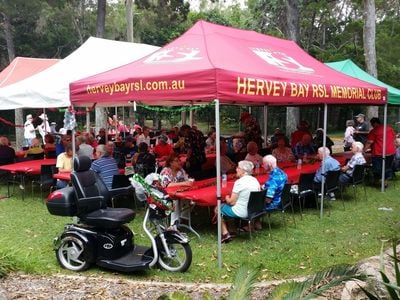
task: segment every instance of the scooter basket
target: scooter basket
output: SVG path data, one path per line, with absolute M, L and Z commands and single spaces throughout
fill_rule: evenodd
M 163 219 L 167 217 L 167 216 L 166 212 L 169 211 L 168 207 L 159 202 L 155 200 L 151 197 L 149 196 L 147 199 L 148 205 L 150 209 L 149 211 L 150 213 L 150 218 L 153 219 Z

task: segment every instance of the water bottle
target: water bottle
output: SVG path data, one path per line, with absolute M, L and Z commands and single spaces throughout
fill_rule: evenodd
M 298 159 L 297 164 L 297 168 L 299 171 L 302 167 L 302 159 Z
M 260 166 L 259 162 L 256 162 L 255 167 L 255 173 L 258 174 L 260 173 Z
M 228 174 L 224 173 L 222 175 L 222 188 L 226 188 L 227 186 L 227 175 Z

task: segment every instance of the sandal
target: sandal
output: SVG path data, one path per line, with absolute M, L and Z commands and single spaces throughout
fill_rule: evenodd
M 221 243 L 227 243 L 231 241 L 232 239 L 231 235 L 228 233 L 227 234 L 223 234 L 221 237 Z
M 239 230 L 241 232 L 249 232 L 253 231 L 250 227 L 246 225 L 246 226 L 241 227 Z

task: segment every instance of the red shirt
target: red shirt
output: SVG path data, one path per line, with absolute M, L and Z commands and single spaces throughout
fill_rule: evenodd
M 156 155 L 157 158 L 167 156 L 173 153 L 174 152 L 172 147 L 170 144 L 166 144 L 162 145 L 163 144 L 158 144 L 154 147 L 153 151 Z
M 384 126 L 385 125 L 381 124 L 372 129 L 369 133 L 367 139 L 369 141 L 373 141 L 373 143 L 371 147 L 373 156 L 382 156 L 383 150 L 383 132 Z M 394 143 L 396 136 L 396 135 L 393 129 L 389 126 L 387 126 L 386 129 L 386 155 L 394 155 L 396 152 L 396 148 Z

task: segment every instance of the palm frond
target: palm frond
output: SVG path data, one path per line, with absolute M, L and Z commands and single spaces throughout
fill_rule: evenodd
M 391 285 L 390 281 L 386 274 L 381 269 L 380 273 L 382 277 L 383 283 L 385 285 L 388 292 L 391 297 L 391 299 L 395 300 L 399 300 L 399 298 L 395 290 L 395 289 L 392 288 Z
M 268 299 L 271 300 L 275 300 L 294 299 L 301 299 L 302 296 L 304 292 L 304 290 L 302 282 L 289 281 L 279 285 L 274 288 L 272 293 L 271 294 Z
M 375 295 L 374 295 L 370 292 L 364 288 L 362 286 L 358 285 L 361 290 L 365 293 L 369 300 L 379 300 L 379 298 Z
M 235 277 L 235 282 L 234 280 L 233 288 L 231 289 L 227 299 L 230 300 L 242 300 L 250 298 L 251 293 L 257 280 L 258 275 L 260 270 L 260 268 L 255 269 L 251 269 L 247 266 L 243 266 L 239 268 L 239 269 Z

